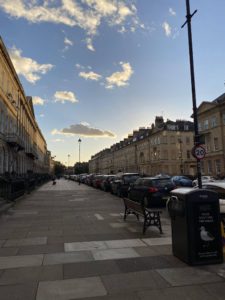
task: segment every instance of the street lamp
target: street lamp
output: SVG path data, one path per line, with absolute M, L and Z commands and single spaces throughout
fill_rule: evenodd
M 69 169 L 69 164 L 70 154 L 68 154 L 68 167 Z
M 79 165 L 80 163 L 80 149 L 81 139 L 79 137 L 78 141 L 79 145 Z

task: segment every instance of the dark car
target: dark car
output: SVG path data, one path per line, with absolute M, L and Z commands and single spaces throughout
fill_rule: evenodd
M 144 177 L 146 178 L 141 178 L 137 179 L 133 185 L 130 188 L 128 192 L 128 197 L 132 200 L 139 202 L 143 202 L 145 206 L 149 208 L 160 207 L 165 207 L 170 194 L 170 191 L 174 189 L 176 187 L 174 183 L 172 182 L 171 178 L 155 177 Z
M 130 186 L 130 184 L 134 183 L 140 176 L 138 173 L 123 173 L 118 175 L 117 175 L 115 179 L 111 182 L 111 192 L 116 195 L 120 197 L 127 197 L 128 193 L 128 190 Z
M 110 184 L 112 180 L 117 176 L 113 175 L 104 175 L 103 180 L 101 182 L 101 189 L 107 192 L 110 191 L 111 191 L 111 184 Z
M 104 177 L 104 175 L 96 175 L 93 180 L 93 187 L 94 187 L 98 189 L 102 188 L 101 187 L 101 183 Z
M 187 187 L 192 187 L 193 183 L 192 184 L 192 180 L 185 176 L 174 176 L 171 178 L 173 182 L 176 186 Z

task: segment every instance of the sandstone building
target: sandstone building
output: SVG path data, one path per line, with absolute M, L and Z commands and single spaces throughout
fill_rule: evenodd
M 165 121 L 164 122 L 163 117 L 156 117 L 154 123 L 151 128 L 140 128 L 132 134 L 122 141 L 113 145 L 108 149 L 106 149 L 92 156 L 89 162 L 89 173 L 100 173 L 105 174 L 116 173 L 120 171 L 125 172 L 138 172 L 142 174 L 153 175 L 160 173 L 164 173 L 174 175 L 180 174 L 195 175 L 196 171 L 196 162 L 191 153 L 193 146 L 194 127 L 192 122 L 188 121 L 178 120 L 174 122 L 169 120 Z
M 47 149 L 47 145 L 44 137 L 36 121 L 33 108 L 32 97 L 26 97 L 24 90 L 18 77 L 2 39 L 0 37 L 0 174 L 10 173 L 23 174 L 27 173 L 28 171 L 38 173 L 48 173 L 50 164 L 51 154 Z

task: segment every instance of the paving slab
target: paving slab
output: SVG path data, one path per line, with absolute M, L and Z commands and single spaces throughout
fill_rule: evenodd
M 124 240 L 115 240 L 105 241 L 106 244 L 108 248 L 125 248 L 140 247 L 144 247 L 148 246 L 139 239 L 126 239 Z
M 174 268 L 157 270 L 158 273 L 169 283 L 173 286 L 194 285 L 207 283 L 218 282 L 223 281 L 223 279 L 218 276 L 217 275 L 207 271 L 192 267 L 185 267 L 183 268 Z
M 101 249 L 106 249 L 107 247 L 106 243 L 103 241 L 92 241 L 88 242 L 79 242 L 69 243 L 65 243 L 64 248 L 65 246 L 65 252 L 78 251 L 90 250 Z
M 139 257 L 139 255 L 134 249 L 130 248 L 124 248 L 120 249 L 115 249 L 97 250 L 93 250 L 92 253 L 95 260 L 99 260 L 116 259 L 120 259 L 132 257 Z
M 47 244 L 47 237 L 34 237 L 36 238 L 32 238 L 16 239 L 10 239 L 5 242 L 4 247 L 22 246 L 33 245 L 42 245 Z
M 68 264 L 63 264 L 63 269 L 64 279 L 75 278 L 81 277 L 102 276 L 100 275 L 116 274 L 121 272 L 116 262 L 117 261 L 109 260 L 104 260 L 100 261 L 96 261 L 80 262 Z
M 150 271 L 135 272 L 112 275 L 106 275 L 101 277 L 104 285 L 108 293 L 111 294 L 123 293 L 135 291 L 141 291 L 144 289 L 158 289 L 165 288 L 171 285 L 167 282 L 156 272 L 152 270 Z
M 38 288 L 36 300 L 63 300 L 76 299 L 88 297 L 104 296 L 107 293 L 104 287 L 100 278 L 98 277 L 87 277 L 89 278 L 70 279 L 59 281 L 54 281 L 40 282 Z
M 205 284 L 201 286 L 211 297 L 212 300 L 224 300 L 225 298 L 225 283 L 224 281 L 220 283 L 213 283 Z
M 59 253 L 64 251 L 64 245 L 63 243 L 59 243 L 59 244 L 36 245 L 30 246 L 26 246 L 20 247 L 18 251 L 18 255 L 23 255 L 38 254 L 43 253 L 41 254 L 55 253 Z M 0 252 L 1 254 L 1 250 L 0 248 Z
M 0 240 L 0 247 L 2 247 L 4 245 L 5 241 L 6 240 Z
M 172 240 L 171 237 L 162 237 L 158 238 L 146 238 L 142 239 L 143 242 L 150 246 L 159 245 L 165 245 L 172 244 Z
M 139 292 L 137 294 L 140 300 L 158 299 L 159 300 L 172 300 L 176 299 L 181 300 L 179 299 L 186 300 L 197 300 L 201 299 L 208 300 L 212 300 L 217 299 L 212 297 L 203 287 L 197 286 L 191 286 L 187 287 L 176 287 L 163 289 L 147 290 Z
M 28 284 L 12 285 L 0 286 L 0 300 L 26 300 L 36 300 L 37 283 L 32 283 Z
M 44 260 L 43 265 L 62 264 L 67 263 L 71 263 L 85 261 L 93 261 L 94 259 L 91 252 L 89 251 L 82 251 L 78 252 L 63 253 L 45 254 L 44 256 Z
M 43 255 L 41 254 L 37 255 L 32 255 L 16 256 L 0 257 L 0 269 L 18 268 L 21 267 L 38 266 L 42 265 L 43 259 Z
M 116 263 L 119 268 L 121 272 L 125 273 L 132 272 L 142 271 L 161 268 L 166 268 L 171 267 L 171 265 L 164 257 L 160 256 L 151 256 L 149 257 L 144 257 L 130 258 L 118 260 L 117 259 Z
M 6 247 L 8 248 L 0 248 L 0 257 L 3 256 L 14 256 L 18 254 L 19 248 L 14 247 L 12 248 Z
M 0 278 L 0 285 L 7 285 L 22 284 L 26 283 L 42 281 L 53 280 L 63 279 L 63 266 L 61 265 L 54 265 L 52 266 L 28 267 L 24 268 L 18 268 L 5 270 Z

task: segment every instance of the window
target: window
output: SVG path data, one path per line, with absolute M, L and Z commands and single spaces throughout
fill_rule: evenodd
M 190 159 L 191 157 L 191 151 L 189 150 L 187 150 L 187 159 Z
M 173 150 L 171 153 L 171 159 L 174 159 L 172 160 L 176 159 L 176 152 Z
M 202 123 L 199 122 L 198 125 L 198 130 L 199 132 L 202 131 Z
M 204 161 L 201 161 L 200 163 L 201 173 L 204 174 L 205 174 L 205 169 L 204 166 L 205 168 Z
M 172 136 L 170 138 L 170 143 L 173 144 L 175 143 L 175 138 L 176 137 Z
M 221 173 L 221 163 L 219 159 L 217 160 L 215 160 L 215 167 L 216 173 L 217 175 Z
M 184 125 L 184 130 L 187 131 L 189 130 L 189 125 Z
M 211 128 L 213 128 L 217 126 L 217 120 L 216 116 L 213 116 L 211 119 Z
M 219 150 L 219 141 L 217 137 L 214 137 L 214 149 L 215 151 Z
M 209 122 L 207 118 L 204 122 L 203 127 L 204 125 L 204 130 L 208 129 L 209 127 Z
M 5 74 L 3 69 L 2 72 L 2 81 L 1 83 L 2 87 L 3 92 L 4 90 L 4 78 Z
M 189 145 L 190 145 L 190 137 L 186 137 L 186 144 Z
M 168 159 L 168 150 L 164 150 L 163 153 L 163 159 Z
M 167 136 L 162 136 L 161 139 L 161 143 L 163 144 L 167 144 Z
M 211 142 L 210 136 L 206 135 L 205 138 L 206 152 L 210 152 L 211 150 L 211 146 L 210 148 Z
M 208 162 L 208 174 L 212 174 L 212 163 L 210 159 Z
M 224 112 L 222 116 L 223 120 L 223 124 L 225 125 L 225 114 Z

